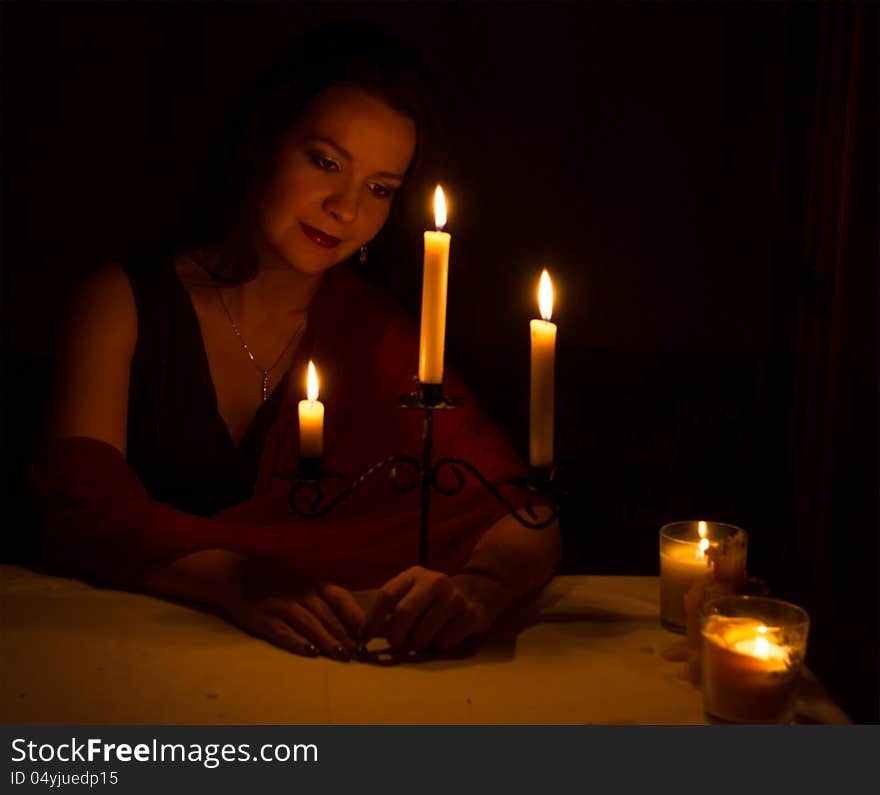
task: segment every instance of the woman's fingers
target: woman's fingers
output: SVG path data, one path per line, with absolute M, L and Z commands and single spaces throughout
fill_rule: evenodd
M 310 594 L 302 599 L 301 603 L 313 614 L 334 637 L 350 657 L 355 654 L 358 644 L 355 639 L 348 631 L 339 616 L 335 613 L 333 608 L 317 594 Z
M 443 651 L 452 649 L 480 630 L 479 612 L 445 575 L 428 572 L 429 577 L 420 574 L 397 577 L 378 593 L 376 602 L 365 621 L 386 623 L 384 634 L 393 648 L 419 651 L 428 647 Z M 241 614 L 236 622 L 251 633 L 293 653 L 310 656 L 321 654 L 335 659 L 350 660 L 356 653 L 357 645 L 341 619 L 327 602 L 314 593 L 295 598 L 270 597 Z
M 395 607 L 387 628 L 386 636 L 393 648 L 409 648 L 410 633 L 432 607 L 436 606 L 440 612 L 446 612 L 447 606 L 452 597 L 454 589 L 449 579 L 442 576 L 437 578 L 431 577 L 418 578 L 412 587 Z
M 274 570 L 270 567 L 250 560 L 250 565 L 241 570 L 242 588 L 235 599 L 230 599 L 227 613 L 232 621 L 248 631 L 270 640 L 277 645 L 295 652 L 315 655 L 319 652 L 334 658 L 348 660 L 356 654 L 359 645 L 358 640 L 366 619 L 364 612 L 352 594 L 344 588 L 289 576 L 283 569 Z
M 320 653 L 335 659 L 348 660 L 357 655 L 359 642 L 381 633 L 395 649 L 421 650 L 430 647 L 442 650 L 451 649 L 480 630 L 480 618 L 477 608 L 452 578 L 442 573 L 415 566 L 395 576 L 376 592 L 374 603 L 366 614 L 349 590 L 333 585 L 302 584 L 298 591 L 246 598 L 240 606 L 238 623 L 251 632 L 295 653 L 310 655 Z
M 276 598 L 269 601 L 266 608 L 269 613 L 281 619 L 287 623 L 299 634 L 314 644 L 322 654 L 337 659 L 348 660 L 352 657 L 346 650 L 341 641 L 334 636 L 322 622 L 306 605 L 296 601 L 289 601 Z
M 350 637 L 354 639 L 360 639 L 364 633 L 366 622 L 366 613 L 350 591 L 337 585 L 325 584 L 318 589 L 318 593 L 332 608 L 334 612 L 344 623 Z
M 398 603 L 413 586 L 416 579 L 416 569 L 408 569 L 391 579 L 376 592 L 375 599 L 368 612 L 366 617 L 364 633 L 362 637 L 365 642 L 371 638 L 380 634 L 384 627 L 386 619 L 391 615 Z
M 437 635 L 445 626 L 459 618 L 464 614 L 467 608 L 467 601 L 459 591 L 454 591 L 449 597 L 435 602 L 414 624 L 410 629 L 406 643 L 407 647 L 419 651 L 431 645 Z
M 255 634 L 284 649 L 294 653 L 309 656 L 314 656 L 318 654 L 318 649 L 312 642 L 296 631 L 282 619 L 276 616 L 263 614 L 254 623 L 251 628 Z
M 451 579 L 444 574 L 419 567 L 413 567 L 389 581 L 378 591 L 376 599 L 368 615 L 368 638 L 384 627 L 384 633 L 393 648 L 423 648 L 429 644 L 434 634 L 457 612 L 463 609 Z

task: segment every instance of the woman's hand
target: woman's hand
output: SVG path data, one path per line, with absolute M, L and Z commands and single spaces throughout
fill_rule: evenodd
M 365 641 L 375 636 L 385 637 L 394 649 L 418 651 L 428 648 L 444 651 L 452 649 L 467 639 L 487 631 L 498 614 L 496 592 L 499 586 L 484 578 L 466 574 L 451 577 L 416 565 L 392 578 L 376 592 L 376 598 L 366 617 Z
M 282 568 L 251 561 L 242 561 L 237 584 L 223 601 L 222 608 L 231 621 L 249 633 L 295 653 L 313 656 L 320 654 L 346 661 L 358 654 L 361 645 L 356 639 L 362 636 L 365 625 L 365 613 L 349 590 L 335 585 L 318 583 L 292 576 Z

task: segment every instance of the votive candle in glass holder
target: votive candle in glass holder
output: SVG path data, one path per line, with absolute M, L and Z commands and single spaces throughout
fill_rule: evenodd
M 662 625 L 673 632 L 685 633 L 687 624 L 684 597 L 695 581 L 709 574 L 709 550 L 740 532 L 746 540 L 745 531 L 735 525 L 706 521 L 678 521 L 663 525 L 660 530 L 659 550 L 660 564 L 660 616 Z
M 794 604 L 767 597 L 739 595 L 720 597 L 709 601 L 701 608 L 700 619 L 702 654 L 702 681 L 706 718 L 713 723 L 762 724 L 792 723 L 794 717 L 796 692 L 805 657 L 810 621 L 808 613 Z

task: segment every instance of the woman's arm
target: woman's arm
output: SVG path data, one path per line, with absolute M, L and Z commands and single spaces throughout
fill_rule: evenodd
M 214 549 L 194 552 L 164 566 L 153 570 L 139 578 L 136 584 L 140 589 L 165 596 L 169 596 L 198 604 L 226 614 L 234 596 L 239 590 L 239 573 L 243 556 L 229 550 Z
M 242 525 L 186 514 L 151 498 L 140 480 L 125 462 L 130 370 L 137 339 L 137 310 L 128 277 L 118 265 L 97 271 L 76 294 L 61 334 L 42 471 L 33 474 L 41 499 L 47 560 L 75 574 L 184 600 L 221 612 L 244 629 L 292 651 L 350 657 L 362 627 L 363 612 L 349 592 L 288 576 L 269 577 L 241 553 L 211 546 L 232 545 L 259 532 L 245 533 Z M 268 549 L 273 538 L 265 537 L 261 544 Z
M 81 437 L 107 443 L 124 459 L 126 452 L 130 368 L 138 337 L 137 308 L 129 279 L 121 267 L 114 265 L 99 270 L 90 276 L 75 294 L 60 334 L 53 389 L 47 426 L 47 451 L 50 456 L 60 449 L 59 440 Z M 184 598 L 208 607 L 222 608 L 222 595 L 228 591 L 235 554 L 216 549 L 190 555 L 154 573 L 143 582 L 149 590 Z M 109 486 L 108 492 L 125 495 L 129 489 L 118 487 L 100 456 L 83 457 L 80 478 L 83 482 L 91 476 Z M 51 472 L 58 462 L 50 459 L 46 465 Z M 77 531 L 71 522 L 65 529 L 73 535 Z M 99 502 L 99 491 L 95 490 L 94 499 Z M 64 471 L 75 470 L 75 464 Z M 112 577 L 119 572 L 107 572 Z
M 491 622 L 515 602 L 543 587 L 553 576 L 561 564 L 562 550 L 559 523 L 555 522 L 540 530 L 527 528 L 508 515 L 500 520 L 484 534 L 478 542 L 470 559 L 460 574 L 453 577 L 454 581 L 482 605 Z M 540 521 L 549 517 L 549 509 L 536 509 Z
M 193 602 L 212 608 L 247 632 L 295 653 L 310 655 L 320 653 L 346 661 L 356 655 L 365 617 L 362 609 L 350 592 L 340 587 L 307 581 L 285 572 L 283 565 L 257 562 L 229 550 L 215 549 L 192 553 L 146 575 L 137 583 L 140 589 Z

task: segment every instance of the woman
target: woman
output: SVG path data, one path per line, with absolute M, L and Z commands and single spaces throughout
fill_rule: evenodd
M 431 512 L 432 567 L 413 566 L 412 541 L 417 535 L 417 495 L 398 499 L 384 484 L 370 484 L 320 522 L 305 522 L 290 512 L 282 470 L 295 468 L 298 426 L 292 412 L 307 358 L 316 358 L 327 400 L 326 465 L 344 473 L 347 482 L 390 453 L 418 451 L 420 418 L 395 406 L 399 394 L 410 390 L 417 357 L 417 336 L 409 320 L 386 298 L 353 274 L 347 262 L 359 256 L 383 225 L 426 140 L 422 69 L 406 48 L 371 28 L 341 24 L 314 32 L 270 71 L 246 110 L 228 171 L 214 171 L 194 221 L 170 250 L 100 270 L 79 291 L 64 333 L 45 461 L 36 476 L 43 495 L 47 553 L 52 562 L 105 581 L 181 599 L 218 611 L 245 630 L 293 652 L 351 659 L 372 636 L 384 636 L 396 650 L 448 649 L 484 632 L 513 601 L 545 584 L 559 564 L 559 528 L 536 532 L 522 527 L 475 485 Z M 438 421 L 437 452 L 468 456 L 497 483 L 522 469 L 506 438 L 484 417 L 463 385 L 450 374 L 446 390 L 466 396 L 465 407 Z M 351 589 L 379 588 L 365 610 Z

